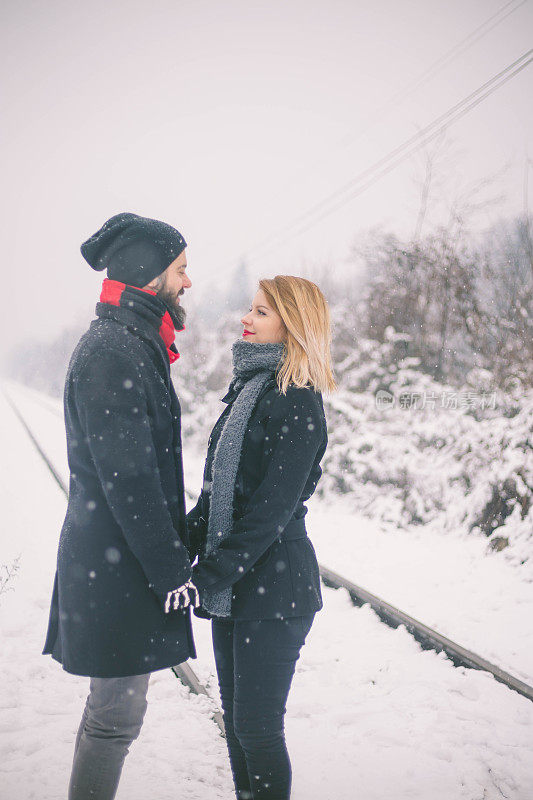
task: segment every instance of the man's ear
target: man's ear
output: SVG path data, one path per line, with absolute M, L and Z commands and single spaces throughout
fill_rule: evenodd
M 155 277 L 152 281 L 142 288 L 151 290 L 157 292 L 160 288 L 163 282 L 163 277 L 160 275 Z

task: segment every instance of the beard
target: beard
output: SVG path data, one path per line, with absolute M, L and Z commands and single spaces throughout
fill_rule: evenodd
M 157 291 L 157 297 L 164 303 L 171 318 L 175 329 L 180 331 L 184 326 L 187 315 L 185 310 L 168 290 L 164 285 L 160 290 Z M 183 290 L 179 293 L 182 294 Z

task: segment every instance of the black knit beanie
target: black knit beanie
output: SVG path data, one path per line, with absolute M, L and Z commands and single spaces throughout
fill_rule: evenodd
M 186 247 L 186 243 L 179 231 L 164 222 L 139 216 L 133 213 L 125 212 L 111 217 L 100 229 L 81 245 L 81 253 L 92 268 L 99 271 L 107 269 L 108 278 L 142 288 L 159 275 L 175 260 Z

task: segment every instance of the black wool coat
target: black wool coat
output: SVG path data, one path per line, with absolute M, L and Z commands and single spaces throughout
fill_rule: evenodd
M 68 506 L 60 537 L 56 573 L 44 654 L 50 654 L 71 674 L 100 677 L 118 677 L 152 672 L 196 657 L 189 610 L 163 613 L 167 592 L 183 584 L 191 576 L 185 514 L 179 403 L 171 382 L 167 350 L 157 330 L 166 309 L 157 298 L 127 287 L 118 307 L 98 303 L 96 319 L 79 342 L 71 358 L 65 383 L 64 404 L 70 478 Z
M 315 612 L 322 608 L 319 571 L 316 555 L 305 528 L 306 502 L 313 493 L 321 475 L 320 462 L 327 447 L 327 430 L 321 394 L 308 387 L 289 386 L 286 395 L 279 393 L 274 376 L 265 385 L 255 405 L 244 436 L 234 495 L 233 531 L 207 559 L 205 551 L 213 457 L 222 428 L 238 392 L 231 389 L 223 399 L 228 405 L 217 421 L 209 439 L 202 490 L 196 505 L 187 516 L 192 556 L 197 553 L 200 561 L 193 567 L 193 580 L 200 591 L 206 587 L 215 592 L 233 586 L 231 614 L 232 619 L 266 619 L 292 617 Z M 200 608 L 194 613 L 209 618 L 211 614 Z

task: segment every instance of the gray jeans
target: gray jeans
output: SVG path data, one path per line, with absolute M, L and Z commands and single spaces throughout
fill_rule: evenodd
M 90 689 L 76 739 L 73 765 L 69 787 L 68 800 L 113 800 L 117 790 L 124 761 L 131 744 L 139 735 L 147 706 L 146 698 L 150 673 L 141 675 L 116 678 L 90 678 Z

